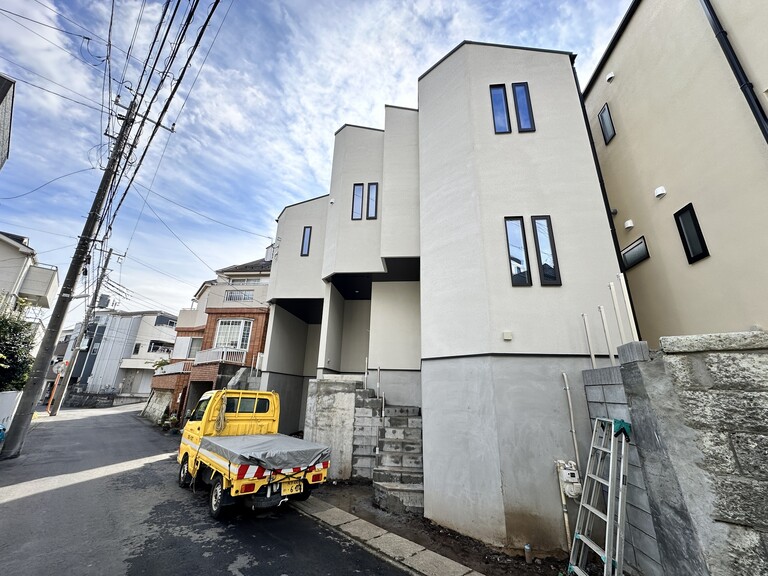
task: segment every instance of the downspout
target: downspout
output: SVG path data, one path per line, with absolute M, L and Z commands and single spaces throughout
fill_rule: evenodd
M 742 67 L 737 55 L 728 38 L 727 33 L 723 28 L 718 18 L 714 8 L 709 0 L 700 0 L 702 6 L 724 54 L 733 72 L 750 109 L 754 116 L 767 144 L 768 142 L 768 118 L 765 111 L 762 107 L 753 89 L 753 86 Z

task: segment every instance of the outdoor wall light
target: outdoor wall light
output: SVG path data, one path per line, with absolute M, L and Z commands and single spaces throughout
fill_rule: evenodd
M 661 198 L 665 196 L 667 192 L 664 186 L 661 186 L 656 188 L 654 193 L 656 198 Z
M 613 72 L 609 72 L 606 77 L 606 82 L 611 83 L 614 79 L 615 75 Z
M 629 219 L 624 222 L 624 228 L 627 230 L 631 230 L 634 226 L 633 220 Z

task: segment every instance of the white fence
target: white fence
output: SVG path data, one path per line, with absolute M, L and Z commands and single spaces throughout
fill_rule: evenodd
M 197 353 L 193 364 L 197 365 L 214 362 L 223 362 L 244 365 L 245 363 L 246 349 L 220 348 L 212 348 L 214 349 L 203 350 Z

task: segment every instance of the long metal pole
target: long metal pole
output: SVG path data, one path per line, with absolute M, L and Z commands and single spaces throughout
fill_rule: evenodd
M 100 271 L 95 288 L 82 325 L 74 345 L 73 356 L 66 368 L 63 376 L 63 380 L 56 393 L 51 410 L 49 412 L 51 416 L 56 416 L 62 405 L 75 364 L 76 364 L 82 343 L 95 310 L 103 280 L 106 274 L 107 270 L 113 251 L 114 250 L 110 249 Z
M 94 240 L 102 209 L 124 151 L 136 111 L 136 104 L 134 100 L 130 105 L 93 202 L 50 319 L 38 353 L 25 386 L 15 415 L 7 434 L 0 458 L 4 459 L 17 457 L 20 453 L 34 413 L 36 403 L 42 392 L 47 371 L 82 268 Z
M 614 311 L 616 318 L 619 331 L 621 344 L 626 344 L 626 338 L 620 313 L 615 286 L 613 282 L 610 282 L 608 286 L 610 291 L 613 305 Z
M 601 304 L 598 308 L 601 317 L 606 343 L 608 349 L 608 353 L 611 365 L 612 366 L 616 365 L 614 355 L 613 346 L 607 322 L 604 308 Z

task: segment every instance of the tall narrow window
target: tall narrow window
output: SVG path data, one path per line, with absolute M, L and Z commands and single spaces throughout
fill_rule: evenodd
M 363 202 L 364 184 L 358 183 L 353 185 L 353 189 L 352 216 L 351 215 L 352 220 L 361 220 L 363 212 Z
M 368 197 L 366 219 L 377 219 L 377 205 L 378 187 L 378 183 L 368 183 Z
M 676 223 L 686 255 L 689 264 L 692 264 L 710 255 L 692 204 L 690 203 L 674 214 Z
M 512 282 L 512 286 L 531 286 L 531 277 L 528 264 L 528 260 L 527 247 L 525 238 L 523 217 L 506 217 L 505 221 L 508 250 Z
M 519 132 L 530 132 L 535 131 L 535 126 L 529 90 L 527 81 L 520 83 L 513 83 L 512 88 L 518 127 Z
M 560 274 L 555 245 L 552 228 L 551 220 L 549 216 L 531 216 L 538 263 L 540 280 L 542 286 L 559 286 L 562 284 Z
M 490 90 L 495 133 L 510 133 L 511 129 L 507 102 L 506 89 L 504 85 L 491 85 Z
M 300 256 L 307 256 L 309 255 L 311 235 L 312 228 L 309 226 L 305 226 L 303 230 L 302 242 L 301 247 L 301 251 Z
M 616 133 L 609 108 L 607 102 L 601 110 L 599 114 L 599 121 L 604 139 L 606 145 L 612 140 Z

